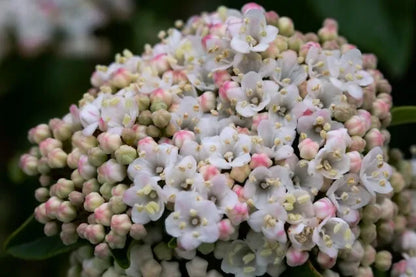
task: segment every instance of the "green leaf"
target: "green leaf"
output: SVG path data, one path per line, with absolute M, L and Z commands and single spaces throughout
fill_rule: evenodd
M 121 268 L 126 269 L 130 266 L 130 262 L 128 258 L 128 251 L 125 249 L 111 249 L 112 257 L 113 255 L 114 259 Z
M 177 239 L 174 237 L 170 239 L 168 243 L 168 247 L 171 249 L 175 249 L 177 246 Z
M 5 242 L 3 247 L 6 253 L 14 257 L 29 260 L 40 260 L 47 259 L 52 257 L 72 250 L 77 248 L 85 242 L 79 242 L 68 246 L 64 245 L 58 235 L 47 237 L 44 235 L 42 225 L 35 220 L 33 214 L 16 230 L 13 232 Z
M 391 126 L 395 126 L 399 125 L 412 123 L 416 123 L 416 106 L 402 106 L 398 107 L 395 107 L 391 109 L 392 119 Z
M 322 273 L 321 275 L 309 260 L 308 262 L 303 265 L 296 267 L 289 267 L 285 270 L 281 276 L 282 277 L 292 277 L 296 276 L 309 277 L 322 277 Z

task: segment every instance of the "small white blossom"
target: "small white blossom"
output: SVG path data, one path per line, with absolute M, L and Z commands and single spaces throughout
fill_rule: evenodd
M 277 60 L 276 67 L 272 75 L 272 79 L 276 81 L 280 86 L 286 87 L 292 85 L 297 86 L 301 84 L 302 82 L 306 80 L 307 74 L 304 68 L 298 64 L 297 57 L 298 59 L 296 52 L 292 51 L 293 50 L 289 50 L 282 53 L 280 58 Z
M 384 162 L 382 147 L 375 147 L 363 158 L 361 167 L 359 175 L 360 175 L 360 180 L 370 193 L 374 195 L 375 193 L 386 194 L 390 193 L 393 189 L 389 181 L 392 171 L 391 166 Z

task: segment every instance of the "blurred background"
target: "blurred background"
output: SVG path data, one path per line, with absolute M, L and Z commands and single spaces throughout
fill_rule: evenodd
M 0 0 L 0 243 L 32 213 L 36 203 L 33 195 L 38 179 L 23 176 L 17 166 L 19 155 L 28 149 L 27 130 L 37 124 L 47 122 L 50 118 L 62 116 L 68 112 L 69 105 L 76 102 L 89 87 L 89 79 L 97 64 L 109 64 L 114 59 L 114 55 L 126 48 L 135 53 L 141 53 L 145 43 L 156 44 L 158 31 L 171 27 L 176 19 L 186 20 L 191 16 L 205 11 L 212 12 L 220 5 L 240 9 L 247 1 L 216 0 L 204 1 L 185 0 L 167 1 L 159 0 L 145 1 L 123 0 Z M 303 32 L 316 32 L 326 17 L 335 18 L 339 23 L 339 33 L 366 53 L 371 52 L 378 56 L 378 67 L 392 84 L 394 106 L 416 105 L 416 64 L 415 41 L 416 1 L 365 0 L 334 1 L 324 0 L 257 1 L 268 10 L 274 10 L 281 16 L 288 16 L 294 21 L 296 29 Z M 69 260 L 65 254 L 46 261 L 36 262 L 24 261 L 6 256 L 0 249 L 0 276 L 64 276 Z M 392 135 L 391 146 L 400 148 L 409 157 L 409 146 L 416 143 L 413 130 L 416 125 L 389 128 Z

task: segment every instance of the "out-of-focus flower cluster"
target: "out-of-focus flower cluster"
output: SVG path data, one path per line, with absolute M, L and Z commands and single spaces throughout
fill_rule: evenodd
M 110 20 L 114 18 L 122 19 L 128 16 L 131 12 L 134 4 L 129 0 L 119 0 L 115 1 L 103 0 L 95 0 L 91 1 L 75 0 L 68 1 L 64 0 L 4 0 L 0 2 L 0 38 L 1 42 L 0 49 L 0 57 L 4 56 L 9 51 L 12 44 L 12 37 L 16 40 L 17 45 L 22 53 L 26 55 L 35 55 L 40 52 L 46 47 L 57 47 L 58 52 L 66 55 L 87 56 L 91 56 L 98 55 L 108 48 L 108 42 L 103 38 L 98 38 L 94 33 L 98 28 L 102 27 Z
M 287 268 L 312 262 L 327 276 L 372 276 L 374 267 L 383 272 L 391 268 L 393 254 L 404 253 L 405 260 L 392 269 L 400 276 L 413 269 L 416 246 L 407 242 L 416 240 L 414 229 L 416 210 L 409 200 L 413 194 L 408 169 L 400 157 L 396 157 L 397 170 L 386 163 L 390 135 L 386 128 L 390 122 L 391 86 L 377 69 L 375 55 L 364 54 L 338 34 L 336 21 L 328 18 L 317 34 L 296 32 L 292 20 L 249 2 L 240 11 L 221 7 L 215 12 L 192 17 L 185 23 L 178 21 L 176 27 L 159 33 L 161 42 L 152 47 L 147 44 L 144 54 L 137 56 L 126 50 L 110 66 L 98 66 L 91 78 L 92 87 L 64 118 L 55 118 L 30 130 L 28 139 L 36 144 L 21 160 L 21 168 L 29 175 L 39 175 L 40 186 L 34 195 L 40 203 L 35 212 L 36 219 L 44 225 L 45 235 L 59 235 L 66 245 L 81 239 L 87 240 L 94 247 L 78 249 L 71 259 L 70 276 L 180 276 L 180 265 L 185 264 L 189 276 L 221 276 L 219 272 L 244 276 L 279 275 Z M 112 250 L 129 248 L 130 267 L 123 269 L 113 263 Z M 218 269 L 206 261 L 215 258 L 222 261 Z

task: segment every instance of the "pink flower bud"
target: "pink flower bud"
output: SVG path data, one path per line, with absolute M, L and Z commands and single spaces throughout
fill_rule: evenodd
M 114 232 L 115 231 L 111 231 L 105 236 L 105 240 L 108 244 L 110 248 L 115 249 L 121 249 L 125 246 L 126 240 L 126 236 L 124 235 L 119 235 Z
M 385 220 L 389 220 L 393 219 L 398 209 L 396 204 L 391 200 L 388 198 L 384 198 L 382 202 L 380 203 L 381 211 L 381 216 L 380 218 Z
M 74 169 L 78 167 L 78 163 L 79 159 L 80 158 L 82 154 L 80 150 L 78 148 L 74 148 L 67 156 L 67 165 L 72 169 Z
M 105 230 L 103 225 L 99 224 L 91 224 L 86 227 L 84 233 L 85 238 L 91 243 L 93 244 L 97 244 L 103 241 L 105 237 Z
M 337 260 L 337 257 L 333 258 L 329 256 L 325 253 L 321 251 L 320 251 L 317 256 L 317 261 L 320 266 L 326 269 L 328 269 L 332 268 L 335 264 Z
M 225 220 L 221 220 L 218 224 L 219 232 L 220 232 L 219 239 L 222 240 L 229 240 L 231 235 L 235 232 L 235 229 L 231 223 L 232 222 L 228 219 L 223 219 Z
M 55 195 L 62 199 L 65 199 L 74 189 L 74 183 L 70 180 L 68 180 L 64 178 L 60 178 L 57 182 L 55 186 Z
M 378 146 L 383 146 L 384 142 L 384 138 L 382 134 L 379 130 L 380 129 L 373 128 L 365 135 L 366 145 L 367 149 L 371 149 Z
M 111 254 L 110 250 L 107 243 L 100 243 L 96 245 L 94 249 L 94 256 L 100 258 L 104 259 L 109 257 Z
M 360 137 L 364 136 L 364 135 L 368 129 L 367 127 L 366 129 L 366 123 L 357 115 L 355 115 L 353 116 L 345 122 L 344 126 L 348 129 L 348 133 L 352 136 L 360 136 Z
M 169 106 L 172 104 L 173 96 L 171 92 L 167 90 L 160 88 L 159 88 L 155 90 L 150 94 L 150 98 L 152 102 L 162 102 Z
M 211 165 L 205 165 L 201 167 L 200 166 L 199 171 L 202 175 L 205 181 L 212 179 L 215 176 L 221 173 L 220 172 L 215 166 Z
M 62 241 L 65 245 L 69 245 L 73 244 L 78 240 L 78 236 L 76 231 L 77 227 L 77 225 L 73 223 L 64 223 L 63 225 L 62 223 L 60 237 Z
M 70 222 L 76 218 L 77 214 L 76 208 L 68 201 L 63 201 L 58 208 L 56 216 L 58 220 L 65 223 Z
M 391 268 L 392 260 L 392 254 L 388 251 L 382 250 L 384 251 L 378 251 L 376 255 L 375 266 L 378 270 L 383 271 L 383 272 L 389 270 L 390 266 Z
M 381 119 L 383 119 L 387 117 L 390 112 L 391 105 L 387 102 L 382 99 L 377 99 L 373 102 L 372 107 L 372 114 L 376 116 Z
M 250 163 L 250 168 L 252 168 L 253 169 L 261 166 L 268 167 L 272 166 L 273 162 L 272 161 L 266 154 L 262 153 L 258 154 L 253 154 Z
M 104 200 L 99 193 L 95 192 L 91 192 L 85 197 L 84 208 L 87 211 L 92 212 L 102 204 L 104 203 Z
M 391 276 L 406 276 L 406 271 L 408 267 L 408 263 L 407 260 L 404 259 L 394 264 L 393 265 L 392 269 Z
M 364 253 L 362 260 L 361 258 L 361 265 L 365 266 L 369 266 L 373 264 L 375 260 L 376 255 L 376 251 L 372 245 L 368 244 L 363 245 Z
M 95 177 L 96 175 L 96 167 L 89 163 L 89 161 L 88 156 L 85 155 L 81 155 L 78 161 L 78 171 L 81 176 L 85 179 L 89 179 Z
M 135 78 L 136 77 L 127 70 L 128 69 L 122 68 L 117 69 L 112 75 L 110 80 L 109 80 L 111 85 L 114 86 L 118 88 L 123 88 L 129 85 Z
M 49 197 L 49 190 L 47 188 L 41 187 L 35 190 L 35 197 L 37 201 L 41 202 L 45 202 Z
M 48 163 L 48 158 L 46 157 L 42 157 L 38 160 L 37 165 L 37 171 L 41 174 L 47 174 L 49 173 L 51 169 Z
M 39 147 L 40 151 L 43 156 L 48 156 L 49 152 L 56 148 L 61 148 L 62 146 L 62 142 L 58 140 L 52 138 L 48 138 L 39 143 Z
M 176 84 L 183 82 L 187 82 L 188 80 L 186 73 L 185 74 L 184 70 L 174 70 L 172 71 L 171 71 L 173 78 L 173 83 Z M 168 71 L 163 74 L 170 74 L 170 71 Z
M 95 178 L 89 180 L 84 182 L 82 186 L 82 193 L 85 195 L 87 195 L 91 193 L 92 192 L 98 192 L 99 190 L 99 186 L 100 186 L 98 182 Z
M 44 226 L 44 232 L 46 236 L 52 236 L 56 235 L 59 231 L 59 225 L 54 221 L 48 221 L 50 222 L 46 222 Z
M 106 154 L 110 154 L 117 150 L 122 144 L 121 138 L 120 135 L 106 132 L 102 133 L 97 137 L 99 144 L 101 148 Z
M 211 91 L 206 91 L 200 96 L 198 98 L 199 103 L 201 108 L 203 112 L 209 112 L 214 109 L 216 108 L 216 94 Z
M 299 56 L 306 58 L 307 54 L 308 53 L 310 48 L 312 47 L 316 48 L 321 49 L 321 45 L 317 42 L 310 41 L 302 45 L 299 51 Z
M 170 66 L 168 61 L 167 54 L 163 53 L 157 55 L 150 60 L 150 66 L 160 74 L 169 70 Z
M 286 255 L 286 261 L 288 265 L 292 267 L 299 266 L 303 264 L 307 261 L 309 257 L 309 253 L 308 252 L 299 250 L 292 247 L 291 247 L 287 250 Z
M 264 12 L 265 11 L 263 7 L 260 5 L 254 2 L 250 2 L 246 4 L 242 7 L 242 12 L 245 13 L 246 13 L 250 10 L 259 10 Z
M 278 22 L 279 16 L 275 11 L 268 11 L 268 13 L 267 11 L 265 15 L 266 17 L 266 21 L 268 25 L 272 25 L 277 26 Z
M 38 144 L 47 138 L 51 137 L 51 133 L 48 125 L 46 124 L 40 124 L 35 127 L 29 130 L 28 135 L 28 140 L 33 143 L 37 143 Z
M 352 136 L 351 139 L 351 143 L 350 148 L 349 146 L 350 151 L 356 151 L 360 153 L 364 150 L 366 145 L 366 141 L 361 137 L 357 136 Z
M 109 200 L 109 206 L 112 212 L 116 214 L 123 213 L 127 208 L 126 204 L 123 201 L 123 197 L 121 196 L 112 196 Z
M 295 32 L 294 28 L 294 24 L 292 20 L 290 18 L 286 17 L 280 17 L 278 20 L 278 24 L 279 34 L 285 36 L 292 36 Z
M 39 183 L 43 186 L 48 186 L 50 185 L 52 180 L 51 176 L 47 175 L 42 175 L 40 176 L 39 177 Z
M 63 150 L 59 148 L 54 148 L 56 149 L 52 149 L 48 154 L 48 165 L 52 168 L 62 168 L 66 166 L 67 155 Z
M 76 207 L 79 207 L 83 205 L 85 198 L 84 199 L 84 194 L 80 192 L 76 191 L 73 191 L 69 193 L 68 198 L 71 204 Z
M 81 150 L 81 152 L 86 153 L 87 153 L 90 148 L 97 146 L 97 138 L 93 136 L 84 136 L 82 133 L 82 131 L 78 131 L 73 134 L 71 141 L 73 145 Z
M 126 168 L 122 165 L 117 163 L 114 159 L 110 159 L 110 160 L 106 162 L 97 169 L 98 174 L 97 178 L 99 182 L 103 184 L 103 183 L 114 184 L 114 183 L 122 181 L 126 176 Z
M 175 132 L 173 136 L 173 144 L 180 148 L 184 143 L 184 142 L 188 140 L 195 141 L 195 135 L 192 131 L 186 130 L 180 130 L 176 132 Z
M 131 228 L 132 224 L 130 218 L 127 214 L 121 214 L 117 215 L 113 215 L 111 219 L 111 230 L 115 233 L 119 235 L 124 236 L 128 234 Z
M 34 175 L 38 174 L 38 168 L 37 170 L 38 164 L 38 160 L 37 158 L 33 156 L 28 154 L 25 154 L 20 157 L 20 160 L 19 165 L 25 174 L 26 174 L 30 176 L 34 176 Z
M 96 167 L 97 167 L 103 164 L 108 158 L 107 154 L 99 147 L 93 147 L 89 149 L 87 153 L 88 155 L 88 162 L 92 165 Z
M 239 185 L 234 185 L 232 188 L 232 189 L 237 195 L 241 203 L 242 202 L 243 202 L 247 200 L 244 196 L 244 187 L 243 187 Z
M 377 65 L 377 57 L 373 54 L 363 54 L 362 56 L 363 64 L 363 68 L 366 69 L 376 69 Z
M 111 191 L 111 195 L 114 196 L 118 196 L 122 197 L 124 194 L 124 193 L 128 188 L 128 186 L 123 184 L 119 184 L 115 186 L 114 186 Z
M 147 234 L 147 232 L 145 228 L 142 224 L 132 224 L 129 233 L 132 238 L 136 240 L 140 240 L 144 238 Z
M 90 226 L 86 223 L 82 223 L 80 224 L 79 224 L 76 230 L 79 237 L 83 239 L 87 238 L 86 237 L 86 232 L 88 226 Z
M 104 203 L 102 204 L 94 210 L 94 215 L 96 223 L 102 224 L 102 225 L 106 226 L 110 226 L 111 220 L 111 218 L 113 214 L 110 208 L 108 203 Z
M 300 153 L 300 157 L 304 159 L 310 160 L 314 159 L 319 149 L 319 144 L 309 138 L 306 138 L 300 142 L 298 146 Z
M 314 213 L 315 211 L 315 216 L 319 219 L 324 219 L 328 217 L 332 217 L 334 216 L 337 209 L 336 208 L 334 204 L 329 199 L 325 197 L 326 198 L 322 198 L 317 201 L 313 203 Z
M 218 70 L 213 73 L 214 84 L 215 82 L 216 87 L 221 87 L 224 83 L 225 82 L 231 80 L 231 76 L 228 72 L 227 70 Z
M 347 156 L 349 157 L 350 161 L 350 172 L 354 173 L 358 173 L 359 172 L 361 168 L 361 164 L 362 160 L 360 153 L 357 151 L 350 151 L 352 152 L 347 152 Z
M 52 196 L 52 197 L 48 199 L 49 200 L 45 202 L 45 208 L 47 216 L 51 219 L 55 219 L 57 216 L 58 210 L 60 206 L 63 201 L 57 197 L 56 196 Z
M 390 84 L 387 79 L 381 78 L 377 80 L 376 81 L 376 87 L 378 92 L 381 93 L 386 93 L 390 94 L 392 90 L 392 88 Z
M 73 181 L 76 188 L 81 188 L 83 183 L 85 180 L 79 173 L 77 168 L 76 170 L 74 170 L 71 174 L 71 180 Z
M 66 140 L 72 136 L 72 129 L 71 131 L 72 126 L 68 123 L 60 119 L 56 118 L 49 120 L 49 125 L 55 138 L 61 141 L 65 141 Z
M 228 91 L 233 88 L 239 87 L 239 84 L 237 82 L 233 81 L 227 81 L 223 83 L 223 84 L 219 89 L 219 94 L 220 98 L 224 101 L 229 101 L 228 95 Z
M 249 216 L 248 211 L 248 207 L 246 203 L 238 203 L 231 209 L 227 209 L 226 213 L 232 224 L 236 226 L 237 225 L 238 225 L 243 221 L 247 220 Z
M 45 224 L 46 223 L 50 220 L 50 218 L 47 214 L 46 210 L 46 206 L 45 203 L 43 203 L 41 204 L 35 208 L 34 215 L 36 220 L 41 223 Z
M 252 129 L 257 130 L 258 126 L 262 120 L 267 120 L 268 118 L 268 113 L 259 113 L 253 116 L 252 126 Z

